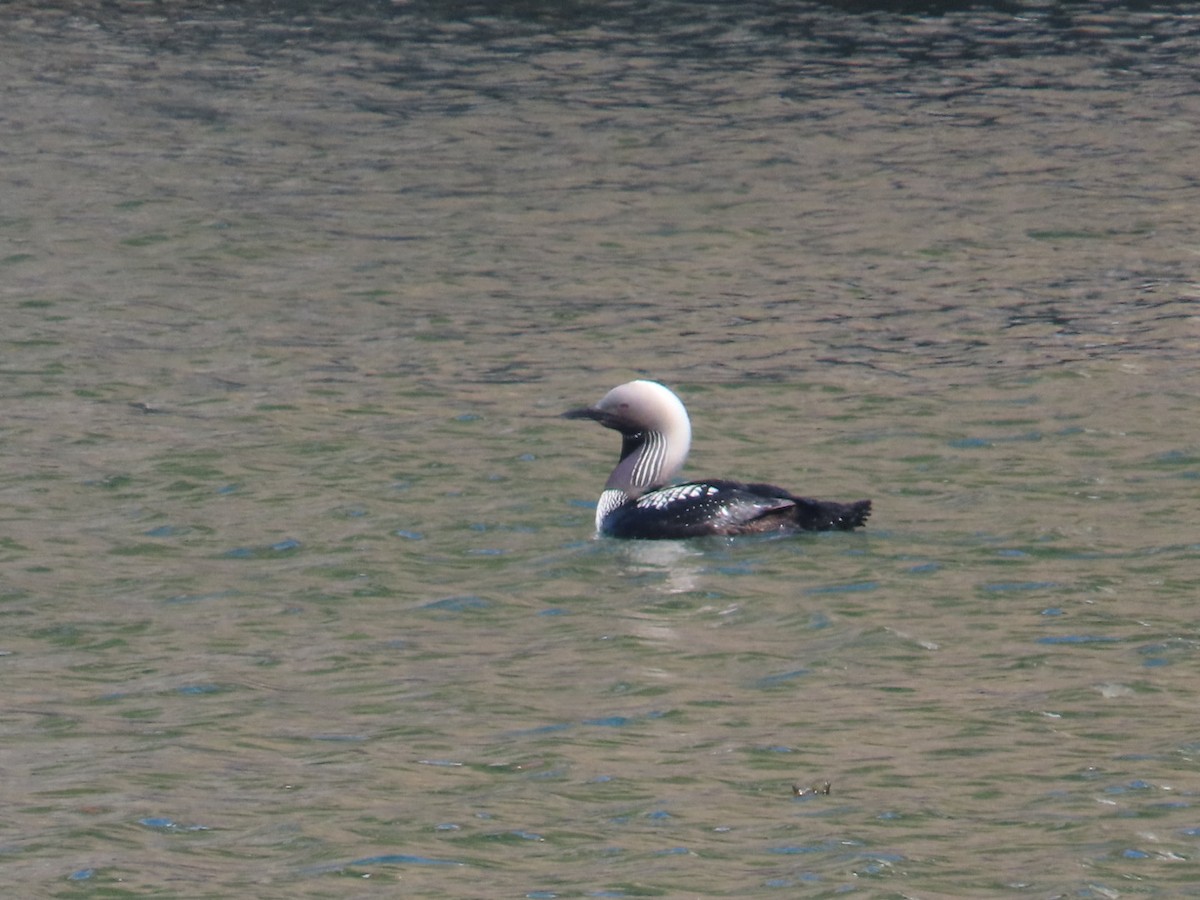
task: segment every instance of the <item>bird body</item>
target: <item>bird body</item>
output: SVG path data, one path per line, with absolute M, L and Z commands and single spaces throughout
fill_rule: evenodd
M 593 420 L 622 434 L 620 461 L 609 476 L 596 508 L 596 532 L 617 538 L 674 539 L 713 535 L 736 535 L 773 532 L 851 530 L 864 524 L 871 512 L 871 500 L 842 503 L 803 498 L 775 485 L 720 479 L 671 483 L 681 471 L 690 448 L 691 426 L 685 406 L 673 392 L 657 382 L 638 380 L 615 387 L 597 405 L 565 412 L 563 417 Z

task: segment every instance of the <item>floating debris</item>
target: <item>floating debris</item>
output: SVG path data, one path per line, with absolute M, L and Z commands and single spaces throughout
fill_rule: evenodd
M 820 795 L 829 795 L 831 791 L 831 782 L 825 780 L 822 784 L 803 787 L 797 784 L 793 784 L 793 794 L 797 797 L 802 797 Z
M 133 409 L 146 414 L 166 414 L 166 410 L 154 404 L 143 402 L 129 402 L 128 406 Z

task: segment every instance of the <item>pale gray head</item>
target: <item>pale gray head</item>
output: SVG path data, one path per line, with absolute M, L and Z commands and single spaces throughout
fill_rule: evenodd
M 612 389 L 594 406 L 565 412 L 563 417 L 591 419 L 620 432 L 623 438 L 620 461 L 608 479 L 605 488 L 619 490 L 632 498 L 674 480 L 681 470 L 690 448 L 691 432 L 690 421 L 684 405 L 674 393 L 659 383 L 645 380 L 635 380 Z

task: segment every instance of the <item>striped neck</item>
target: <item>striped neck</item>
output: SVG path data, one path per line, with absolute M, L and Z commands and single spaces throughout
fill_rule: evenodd
M 682 465 L 683 459 L 664 434 L 653 430 L 647 430 L 624 436 L 621 459 L 606 482 L 605 490 L 618 490 L 630 497 L 635 497 L 664 484 L 678 472 Z M 686 455 L 686 446 L 682 449 Z

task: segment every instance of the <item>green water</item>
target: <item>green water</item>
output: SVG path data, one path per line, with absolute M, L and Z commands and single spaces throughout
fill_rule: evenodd
M 507 13 L 443 15 L 431 7 L 247 12 L 17 4 L 0 43 L 9 187 L 1 216 L 0 665 L 1 866 L 21 896 L 410 896 L 457 897 L 1195 895 L 1197 710 L 1197 346 L 1191 153 L 1196 129 L 1180 90 L 1197 36 L 1166 12 L 1081 20 L 1096 43 L 1075 47 L 1047 19 L 977 12 L 887 20 L 800 9 L 812 32 L 769 29 L 771 9 L 693 10 L 654 39 L 621 13 L 555 23 Z M 592 505 L 618 451 L 613 434 L 556 416 L 643 374 L 671 384 L 691 409 L 696 441 L 687 473 L 775 481 L 811 495 L 876 502 L 866 531 L 795 539 L 626 544 L 592 538 Z M 986 50 L 910 65 L 910 50 L 973 33 Z M 828 53 L 831 36 L 861 41 L 848 56 Z M 1136 30 L 1173 40 L 1129 49 Z

